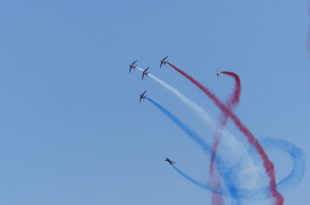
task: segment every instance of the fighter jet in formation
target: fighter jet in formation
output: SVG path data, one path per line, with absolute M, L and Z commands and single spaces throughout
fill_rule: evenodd
M 140 95 L 140 104 L 142 99 L 144 100 L 146 97 L 145 93 L 148 91 L 146 91 L 141 94 Z
M 143 73 L 142 76 L 142 81 L 144 77 L 144 74 L 147 78 L 147 75 L 150 73 L 146 71 L 150 68 L 149 67 L 147 68 L 143 71 L 141 72 Z
M 130 65 L 129 74 L 131 71 L 131 69 L 135 69 L 137 65 L 134 64 L 138 61 L 137 60 L 135 61 L 131 64 L 128 65 Z
M 170 160 L 169 158 L 166 158 L 165 162 L 166 161 L 171 165 L 175 164 L 175 162 Z
M 168 61 L 166 59 L 169 57 L 167 56 L 161 60 L 159 61 L 161 61 L 160 68 L 161 68 L 164 63 L 165 66 Z

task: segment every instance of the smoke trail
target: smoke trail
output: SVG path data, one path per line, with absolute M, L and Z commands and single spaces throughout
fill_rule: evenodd
M 249 156 L 243 145 L 237 141 L 233 135 L 229 132 L 224 129 L 220 131 L 223 136 L 224 136 L 223 140 L 226 146 L 229 146 L 225 149 L 229 149 L 232 150 L 228 156 L 224 156 L 227 158 L 230 157 L 230 161 L 233 163 L 234 162 L 240 161 L 241 158 L 246 166 L 254 168 L 255 167 L 252 160 Z M 216 131 L 219 126 L 206 111 L 181 93 L 179 91 L 163 81 L 157 78 L 153 75 L 152 74 L 148 74 L 151 78 L 163 86 L 174 94 L 193 110 L 194 110 L 197 115 L 210 127 L 213 132 L 217 132 Z M 252 177 L 257 177 L 257 173 L 251 173 L 255 176 Z M 141 68 L 137 67 L 140 71 L 144 71 Z M 234 155 L 230 154 L 234 152 Z
M 204 121 L 212 130 L 213 131 L 215 131 L 217 126 L 210 115 L 195 103 L 188 98 L 177 90 L 163 81 L 157 78 L 153 75 L 152 74 L 148 74 L 151 78 L 163 86 L 174 94 L 180 99 L 188 106 L 196 112 Z M 144 71 L 141 68 L 137 67 L 140 71 Z
M 279 191 L 284 192 L 288 190 L 292 189 L 298 185 L 301 181 L 303 177 L 305 169 L 305 158 L 304 154 L 301 149 L 290 143 L 286 141 L 282 140 L 267 138 L 258 140 L 263 145 L 265 149 L 276 148 L 283 151 L 287 152 L 291 156 L 293 160 L 293 166 L 291 171 L 288 176 L 281 180 L 276 186 L 278 187 Z M 257 189 L 245 189 L 237 188 L 234 190 L 228 190 L 229 187 L 221 190 L 216 189 L 216 188 L 204 183 L 189 176 L 180 170 L 178 168 L 174 167 L 177 171 L 179 173 L 188 180 L 198 186 L 207 190 L 210 190 L 216 193 L 239 200 L 241 199 L 250 200 L 265 200 L 269 198 L 265 196 L 269 191 L 271 187 L 265 187 Z M 228 172 L 224 175 L 227 179 L 234 175 L 235 172 L 238 172 L 238 167 L 234 167 Z
M 266 171 L 266 173 L 270 179 L 269 183 L 270 187 L 270 191 L 272 195 L 276 200 L 276 204 L 281 205 L 284 203 L 284 197 L 277 191 L 276 184 L 275 174 L 274 167 L 273 163 L 270 161 L 263 148 L 259 143 L 258 141 L 250 131 L 233 112 L 226 107 L 213 93 L 209 91 L 209 89 L 200 84 L 200 83 L 190 76 L 184 72 L 168 62 L 168 64 L 178 72 L 188 79 L 200 89 L 215 103 L 217 107 L 219 107 L 221 111 L 225 113 L 230 116 L 234 123 L 238 128 L 246 137 L 249 143 L 253 146 L 254 146 L 257 151 L 260 155 L 263 161 L 263 164 Z
M 220 125 L 215 133 L 214 137 L 214 141 L 212 147 L 212 152 L 210 165 L 209 172 L 209 180 L 208 184 L 212 184 L 210 185 L 217 187 L 220 191 L 221 187 L 221 176 L 217 170 L 214 170 L 214 158 L 216 154 L 217 148 L 222 138 L 221 131 L 225 126 L 227 124 L 228 118 L 229 117 L 226 113 L 222 113 L 222 114 L 219 121 Z M 241 82 L 239 76 L 232 72 L 224 71 L 220 73 L 222 73 L 230 76 L 234 78 L 235 82 L 235 84 L 233 92 L 229 97 L 226 103 L 225 103 L 228 109 L 232 110 L 236 107 L 240 100 L 241 88 Z M 223 205 L 224 203 L 222 195 L 217 194 L 213 192 L 212 195 L 212 204 L 215 205 Z
M 177 171 L 193 183 L 197 185 L 202 188 L 215 192 L 219 194 L 237 199 L 242 199 L 263 200 L 267 198 L 266 195 L 269 191 L 271 187 L 267 187 L 256 189 L 247 189 L 235 188 L 235 186 L 229 185 L 234 175 L 234 173 L 238 173 L 240 170 L 238 166 L 232 167 L 229 165 L 229 161 L 225 161 L 221 156 L 217 155 L 215 158 L 215 162 L 220 165 L 221 174 L 228 185 L 228 187 L 219 190 L 215 187 L 210 186 L 198 181 L 182 172 L 179 170 Z M 298 148 L 292 144 L 283 140 L 278 140 L 267 138 L 265 139 L 261 139 L 259 140 L 265 148 L 277 148 L 281 150 L 285 151 L 290 154 L 293 160 L 293 166 L 292 170 L 289 175 L 282 180 L 277 184 L 279 190 L 283 192 L 287 190 L 295 187 L 299 184 L 303 177 L 305 169 L 305 157 L 303 152 Z M 167 110 L 157 103 L 147 97 L 147 101 L 148 100 L 180 127 L 189 137 L 201 147 L 206 154 L 211 155 L 212 148 L 206 141 L 190 129 L 187 125 L 183 123 L 175 116 Z M 228 167 L 231 167 L 228 171 L 227 170 Z
M 189 176 L 183 172 L 173 165 L 173 168 L 180 174 L 188 180 L 195 184 L 196 185 L 202 188 L 225 196 L 232 197 L 227 189 L 219 190 L 218 190 L 214 187 L 212 187 Z
M 163 107 L 151 99 L 147 97 L 145 98 L 152 103 L 154 105 L 162 112 L 167 116 L 178 126 L 195 142 L 208 154 L 212 153 L 211 152 L 211 146 L 201 137 L 192 130 L 185 124 L 179 119 L 174 115 Z
M 216 155 L 214 160 L 219 167 L 220 172 L 224 179 L 226 183 L 227 187 L 222 190 L 212 186 L 203 183 L 190 177 L 184 173 L 179 170 L 178 171 L 181 175 L 200 187 L 219 194 L 239 200 L 239 197 L 248 198 L 252 199 L 253 194 L 255 197 L 256 190 L 252 191 L 255 193 L 247 192 L 247 189 L 237 189 L 235 185 L 232 181 L 234 177 L 233 173 L 239 173 L 240 171 L 239 167 L 231 166 L 230 162 L 226 160 L 220 155 Z M 149 98 L 145 98 L 149 101 L 168 117 L 179 127 L 197 144 L 198 144 L 207 155 L 211 155 L 212 149 L 210 145 L 201 137 L 192 130 L 178 118 L 163 107 L 154 101 Z M 261 195 L 256 194 L 256 197 L 263 197 L 267 193 L 265 189 L 258 193 Z M 241 190 L 240 193 L 237 192 Z
M 157 103 L 149 98 L 145 98 L 149 101 L 174 122 L 177 126 L 181 128 L 192 140 L 198 144 L 207 155 L 211 155 L 212 151 L 212 149 L 210 145 L 201 137 L 192 130 L 184 123 L 174 115 Z M 216 161 L 219 166 L 219 167 L 221 174 L 225 176 L 225 173 L 229 171 L 229 162 L 224 160 L 221 156 L 217 155 L 214 160 Z M 214 192 L 221 193 L 221 190 L 219 190 L 215 187 L 212 188 L 208 187 L 207 189 Z M 198 183 L 197 179 L 195 183 L 203 188 L 202 183 Z M 224 177 L 226 181 L 230 182 L 229 181 L 229 178 Z M 229 191 L 225 194 L 230 196 Z
M 235 81 L 235 83 L 234 90 L 232 94 L 229 98 L 229 99 L 226 104 L 226 106 L 232 109 L 235 109 L 238 104 L 240 100 L 241 90 L 241 81 L 239 77 L 236 73 L 227 71 L 223 71 L 220 73 L 233 77 Z
M 283 140 L 278 139 L 265 138 L 261 139 L 258 140 L 265 149 L 276 148 L 286 152 L 292 157 L 293 161 L 293 168 L 289 175 L 283 180 L 281 180 L 278 184 L 279 188 L 278 188 L 281 192 L 285 190 L 290 188 L 291 189 L 297 186 L 301 181 L 303 177 L 305 170 L 305 158 L 304 154 L 301 149 L 297 147 L 293 144 Z

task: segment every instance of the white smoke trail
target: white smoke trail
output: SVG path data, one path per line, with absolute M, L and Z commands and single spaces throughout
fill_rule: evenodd
M 246 174 L 252 174 L 251 178 L 255 181 L 258 177 L 258 173 L 256 172 L 255 166 L 250 156 L 243 145 L 237 141 L 231 133 L 225 129 L 221 130 L 222 136 L 222 142 L 227 146 L 226 149 L 229 148 L 235 154 L 233 155 L 229 152 L 225 152 L 226 154 L 224 158 L 231 162 L 231 165 L 234 165 L 236 163 L 242 164 L 241 166 L 248 170 L 253 170 L 253 172 Z M 188 98 L 176 89 L 171 86 L 153 75 L 149 73 L 148 75 L 154 80 L 166 88 L 174 94 L 180 99 L 196 113 L 210 128 L 214 132 L 220 132 L 216 129 L 220 126 L 218 124 L 204 109 Z M 141 68 L 138 67 L 136 68 L 143 72 Z

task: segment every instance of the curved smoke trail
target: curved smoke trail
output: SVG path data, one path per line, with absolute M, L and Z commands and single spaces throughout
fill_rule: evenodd
M 241 199 L 258 200 L 263 200 L 269 198 L 268 194 L 270 187 L 259 188 L 255 189 L 247 189 L 237 188 L 232 181 L 235 175 L 233 174 L 240 172 L 239 166 L 231 166 L 229 161 L 226 160 L 221 156 L 217 154 L 214 160 L 219 165 L 220 171 L 223 177 L 225 182 L 227 183 L 227 187 L 220 189 L 211 186 L 193 178 L 189 176 L 180 170 L 178 168 L 174 167 L 181 175 L 196 185 L 200 187 L 219 194 L 239 200 Z M 276 148 L 286 152 L 290 154 L 293 160 L 293 166 L 292 170 L 289 175 L 280 181 L 277 185 L 278 189 L 283 192 L 289 189 L 293 188 L 299 184 L 304 174 L 305 168 L 305 157 L 303 152 L 298 148 L 292 144 L 283 140 L 278 140 L 267 138 L 258 140 L 266 149 L 271 148 Z M 198 144 L 207 155 L 212 155 L 212 147 L 201 137 L 192 130 L 184 123 L 174 115 L 163 107 L 154 101 L 148 98 L 145 98 L 149 101 L 168 117 L 190 137 L 194 142 Z M 250 149 L 250 153 L 256 154 L 257 153 Z
M 266 171 L 266 173 L 270 179 L 269 183 L 270 191 L 271 195 L 277 200 L 275 201 L 277 205 L 283 205 L 284 201 L 284 197 L 279 193 L 276 187 L 276 183 L 274 165 L 270 160 L 263 148 L 258 141 L 250 131 L 233 112 L 226 107 L 209 89 L 205 87 L 193 78 L 183 71 L 179 69 L 170 63 L 168 62 L 170 66 L 189 80 L 205 93 L 215 104 L 221 111 L 227 114 L 238 128 L 246 137 L 250 145 L 251 144 L 255 148 L 261 157 L 262 158 L 264 167 Z
M 283 140 L 273 139 L 269 138 L 265 138 L 258 141 L 263 145 L 265 149 L 274 148 L 287 152 L 291 156 L 293 160 L 293 166 L 291 171 L 288 176 L 281 180 L 277 185 L 279 191 L 284 192 L 288 190 L 292 189 L 298 185 L 301 181 L 303 177 L 305 169 L 305 158 L 304 154 L 301 149 L 298 148 L 293 144 Z M 266 187 L 255 189 L 245 189 L 237 188 L 233 190 L 233 195 L 231 194 L 232 190 L 225 188 L 221 190 L 216 189 L 216 188 L 202 182 L 191 177 L 180 170 L 178 168 L 174 167 L 181 175 L 191 182 L 198 186 L 202 188 L 225 196 L 234 198 L 238 200 L 242 199 L 249 200 L 264 200 L 269 198 L 268 193 L 271 187 Z M 237 167 L 230 170 L 225 176 L 226 178 L 230 178 L 230 176 L 234 176 L 234 172 L 238 171 L 238 167 Z
M 197 134 L 184 123 L 174 115 L 166 109 L 154 101 L 149 98 L 145 98 L 149 101 L 162 112 L 168 117 L 179 127 L 196 143 L 198 144 L 207 155 L 211 155 L 212 151 L 212 147 L 201 137 Z M 229 184 L 231 184 L 229 178 L 225 177 L 227 174 L 231 169 L 234 165 L 229 162 L 231 161 L 227 160 L 224 160 L 223 156 L 217 155 L 216 155 L 214 159 L 216 162 L 220 170 L 220 173 L 224 176 L 225 180 Z M 217 187 L 213 187 L 213 188 L 208 190 L 218 193 L 221 193 L 221 190 L 217 189 Z M 229 191 L 226 195 L 230 195 Z
M 222 113 L 219 120 L 220 124 L 217 131 L 215 133 L 212 148 L 212 152 L 210 165 L 209 172 L 209 179 L 208 184 L 215 186 L 219 189 L 221 189 L 221 176 L 218 171 L 214 169 L 214 158 L 216 154 L 218 146 L 222 138 L 221 131 L 224 128 L 228 121 L 228 117 L 229 117 L 226 113 Z M 225 103 L 228 109 L 233 110 L 238 104 L 240 100 L 241 88 L 241 82 L 239 76 L 233 72 L 223 71 L 222 74 L 225 74 L 234 78 L 235 82 L 235 84 L 233 92 L 228 98 L 228 99 Z M 213 205 L 224 205 L 224 203 L 222 195 L 213 192 L 212 195 L 212 200 L 211 200 Z
M 224 129 L 220 131 L 222 135 L 224 143 L 227 147 L 224 148 L 231 150 L 230 154 L 224 157 L 231 159 L 229 160 L 236 163 L 242 159 L 244 164 L 248 167 L 254 168 L 255 167 L 253 162 L 251 158 L 242 144 L 238 142 L 235 138 L 231 133 Z M 194 110 L 197 115 L 211 128 L 212 132 L 216 132 L 216 131 L 219 126 L 217 122 L 203 109 L 176 89 L 171 86 L 163 81 L 157 78 L 153 75 L 152 74 L 148 74 L 151 78 L 163 86 L 174 94 L 193 110 Z M 251 173 L 255 176 L 251 176 L 254 178 L 259 174 L 255 173 Z M 137 67 L 140 71 L 144 71 L 141 68 Z M 231 153 L 235 153 L 232 156 Z

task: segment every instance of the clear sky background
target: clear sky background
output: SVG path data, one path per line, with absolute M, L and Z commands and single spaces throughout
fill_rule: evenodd
M 213 134 L 194 113 L 172 94 L 150 78 L 141 80 L 141 72 L 137 70 L 129 74 L 129 64 L 136 60 L 139 67 L 144 68 L 150 66 L 150 72 L 179 90 L 209 112 L 214 118 L 218 118 L 220 111 L 201 91 L 167 65 L 159 69 L 159 60 L 167 55 L 170 62 L 188 73 L 210 88 L 220 99 L 225 100 L 233 88 L 233 80 L 227 76 L 221 75 L 219 81 L 215 75 L 216 69 L 232 71 L 240 76 L 242 84 L 242 94 L 236 113 L 257 138 L 267 137 L 285 140 L 299 147 L 306 155 L 306 170 L 300 185 L 283 193 L 287 205 L 309 203 L 310 178 L 308 169 L 310 150 L 310 93 L 310 65 L 307 59 L 306 38 L 308 26 L 307 1 L 279 0 L 269 1 L 265 0 L 151 1 L 107 1 L 58 1 L 46 2 L 30 0 L 26 1 L 2 1 L 0 9 L 0 204 L 11 205 L 66 205 L 133 204 L 137 205 L 178 204 L 211 204 L 211 193 L 192 184 L 176 172 L 164 159 L 168 157 L 177 162 L 177 167 L 199 180 L 208 181 L 209 158 L 179 128 L 147 101 L 139 105 L 139 94 L 148 89 L 148 96 L 168 109 L 209 141 L 213 138 Z M 278 182 L 292 170 L 292 160 L 288 154 L 276 149 L 268 149 L 267 153 L 275 165 Z M 244 146 L 249 147 L 243 136 L 230 121 L 227 127 Z M 271 204 L 272 200 L 258 201 L 246 200 L 242 204 Z M 225 198 L 226 204 L 232 204 L 233 200 Z

